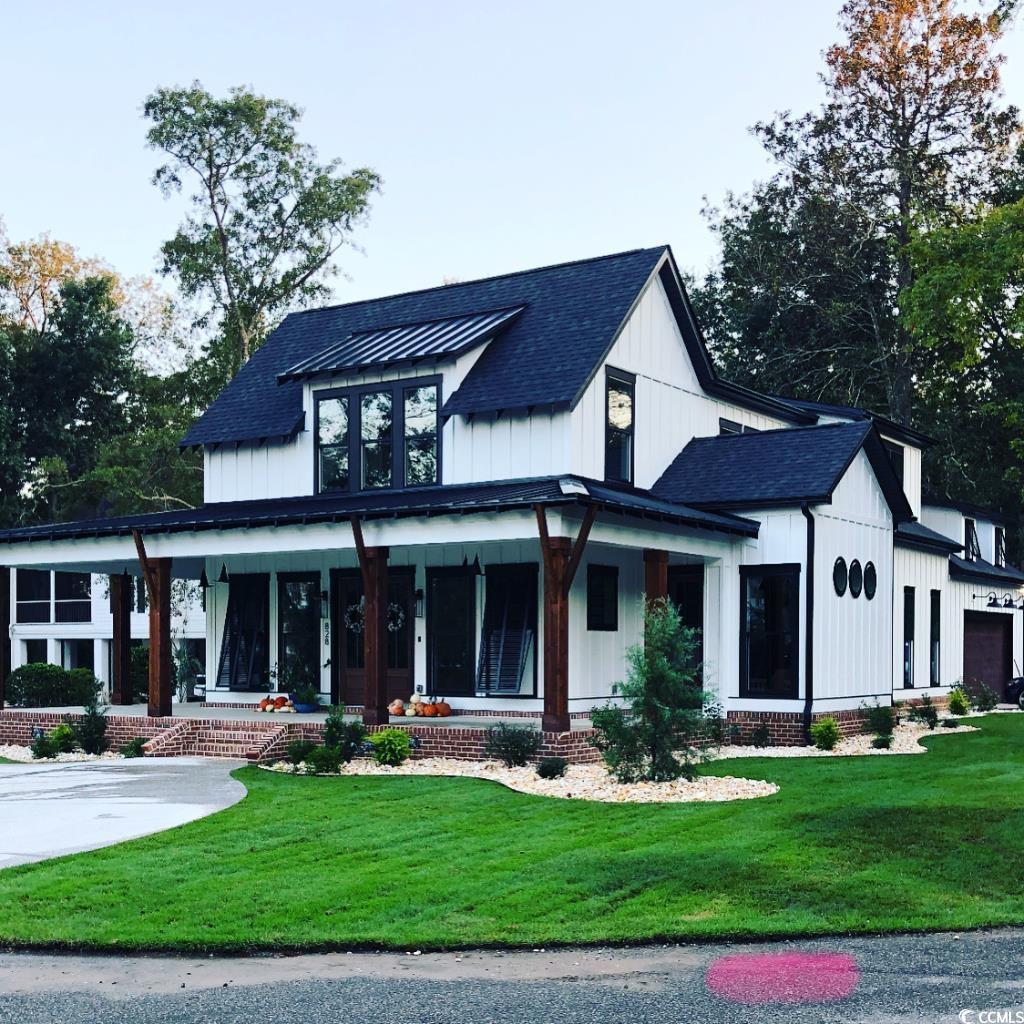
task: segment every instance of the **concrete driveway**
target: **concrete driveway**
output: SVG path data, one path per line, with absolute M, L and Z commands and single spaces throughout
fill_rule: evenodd
M 246 794 L 243 786 L 229 776 L 242 762 L 196 758 L 170 758 L 15 765 L 0 765 L 0 869 L 101 847 L 164 830 L 205 816 L 238 802 Z

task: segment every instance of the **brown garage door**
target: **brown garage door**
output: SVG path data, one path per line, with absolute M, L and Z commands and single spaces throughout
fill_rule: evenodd
M 964 636 L 964 682 L 969 690 L 975 690 L 981 681 L 994 690 L 1000 701 L 1005 700 L 1005 686 L 1011 675 L 1012 639 L 1012 616 L 995 613 L 973 612 L 967 611 L 965 615 Z

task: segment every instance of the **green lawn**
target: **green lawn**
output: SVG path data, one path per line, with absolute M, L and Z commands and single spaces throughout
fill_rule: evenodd
M 0 944 L 236 951 L 276 948 L 396 947 L 400 949 L 484 945 L 525 945 L 956 928 L 1024 922 L 1024 875 L 1014 860 L 1024 841 L 1024 716 L 998 715 L 982 720 L 982 733 L 929 737 L 930 753 L 922 756 L 732 761 L 709 770 L 775 780 L 783 787 L 775 797 L 718 805 L 609 805 L 529 797 L 483 781 L 452 779 L 306 779 L 244 769 L 238 772 L 250 795 L 234 808 L 175 830 L 112 848 L 0 872 Z

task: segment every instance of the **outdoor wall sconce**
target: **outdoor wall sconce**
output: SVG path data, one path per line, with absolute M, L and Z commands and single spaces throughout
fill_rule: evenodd
M 986 607 L 995 609 L 1000 608 L 1008 610 L 1020 610 L 1024 611 L 1024 598 L 1015 599 L 1009 592 L 1003 594 L 1001 599 L 994 590 L 984 594 L 972 594 L 972 600 L 983 599 L 987 598 Z
M 329 591 L 323 590 L 320 595 L 320 618 L 325 621 L 329 619 L 330 615 L 329 596 Z
M 415 618 L 424 618 L 424 592 L 422 588 L 417 588 L 414 593 L 415 603 Z

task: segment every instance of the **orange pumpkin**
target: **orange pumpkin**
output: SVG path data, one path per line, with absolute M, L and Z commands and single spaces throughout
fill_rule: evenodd
M 269 698 L 265 698 L 260 701 L 259 706 L 260 711 L 265 711 L 270 704 Z
M 426 717 L 433 717 L 437 716 L 438 712 L 436 705 L 433 703 L 427 703 L 423 705 L 422 715 Z
M 442 699 L 435 704 L 436 712 L 437 716 L 442 717 L 449 717 L 452 713 L 452 709 L 448 702 Z
M 286 706 L 288 698 L 284 696 L 279 696 L 274 699 L 273 703 L 276 708 L 280 708 Z

